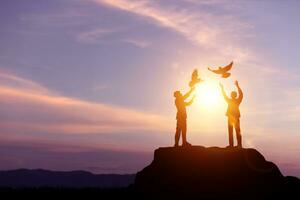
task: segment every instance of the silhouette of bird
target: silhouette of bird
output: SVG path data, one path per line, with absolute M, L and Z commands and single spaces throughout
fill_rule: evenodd
M 198 78 L 199 74 L 198 76 L 198 71 L 199 70 L 195 69 L 192 74 L 191 79 L 190 83 L 189 81 L 189 86 L 192 87 L 193 87 L 198 83 L 202 82 L 203 81 L 199 76 Z
M 223 75 L 222 76 L 222 78 L 228 78 L 231 74 L 232 73 L 227 72 L 231 70 L 233 64 L 233 60 L 230 64 L 224 67 L 219 67 L 218 69 L 214 70 L 213 70 L 208 67 L 208 70 L 217 74 Z

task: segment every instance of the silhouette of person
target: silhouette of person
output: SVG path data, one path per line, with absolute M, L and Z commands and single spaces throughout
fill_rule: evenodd
M 227 110 L 226 115 L 228 118 L 228 124 L 229 142 L 229 147 L 233 147 L 234 142 L 233 139 L 233 126 L 234 126 L 236 134 L 237 139 L 238 147 L 242 147 L 242 139 L 240 127 L 240 113 L 239 106 L 241 103 L 243 99 L 243 93 L 240 87 L 239 86 L 238 81 L 235 81 L 235 84 L 238 90 L 238 94 L 239 96 L 237 98 L 237 93 L 234 91 L 231 92 L 231 98 L 228 98 L 224 90 L 224 88 L 222 84 L 220 82 L 220 85 L 224 98 L 228 105 L 228 109 Z
M 188 106 L 192 104 L 195 96 L 188 102 L 185 102 L 185 101 L 191 94 L 194 90 L 196 88 L 192 87 L 189 92 L 184 95 L 182 95 L 180 91 L 175 91 L 174 94 L 175 99 L 175 103 L 177 110 L 177 116 L 176 114 L 177 123 L 175 137 L 175 147 L 177 147 L 179 143 L 181 133 L 182 135 L 182 145 L 184 146 L 188 146 L 192 145 L 188 143 L 186 139 L 187 125 L 186 121 L 187 117 L 186 110 L 186 106 Z

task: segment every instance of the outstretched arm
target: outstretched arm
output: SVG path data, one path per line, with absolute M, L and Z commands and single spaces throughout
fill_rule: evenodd
M 229 99 L 230 98 L 228 98 L 224 89 L 224 87 L 221 83 L 219 84 L 221 88 L 222 94 L 224 98 L 228 103 Z
M 193 97 L 189 102 L 185 102 L 186 107 L 187 106 L 190 106 L 193 102 L 195 98 L 195 96 L 193 96 Z
M 192 87 L 189 92 L 188 92 L 183 96 L 184 100 L 188 98 L 194 90 L 196 88 Z
M 239 86 L 238 81 L 236 81 L 235 84 L 238 89 L 238 93 L 239 95 L 238 100 L 240 103 L 243 99 L 243 93 L 240 87 Z

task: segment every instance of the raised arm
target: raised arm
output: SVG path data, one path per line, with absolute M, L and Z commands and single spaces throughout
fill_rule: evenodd
M 243 99 L 243 93 L 240 87 L 239 88 L 239 84 L 237 80 L 235 83 L 235 84 L 238 90 L 238 95 L 239 95 L 238 100 L 240 103 Z
M 227 103 L 229 100 L 229 98 L 228 98 L 224 89 L 224 87 L 220 82 L 219 86 L 220 85 L 222 93 L 223 96 Z
M 194 90 L 196 88 L 192 87 L 189 92 L 188 92 L 183 96 L 184 100 L 188 98 Z
M 193 96 L 193 97 L 189 102 L 185 102 L 185 106 L 190 106 L 193 102 L 195 98 L 195 96 Z

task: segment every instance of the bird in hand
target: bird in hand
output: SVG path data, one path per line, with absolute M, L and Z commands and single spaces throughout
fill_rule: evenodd
M 196 68 L 193 72 L 191 77 L 191 81 L 189 82 L 189 86 L 192 88 L 197 84 L 205 80 L 202 80 L 199 76 L 198 71 Z

